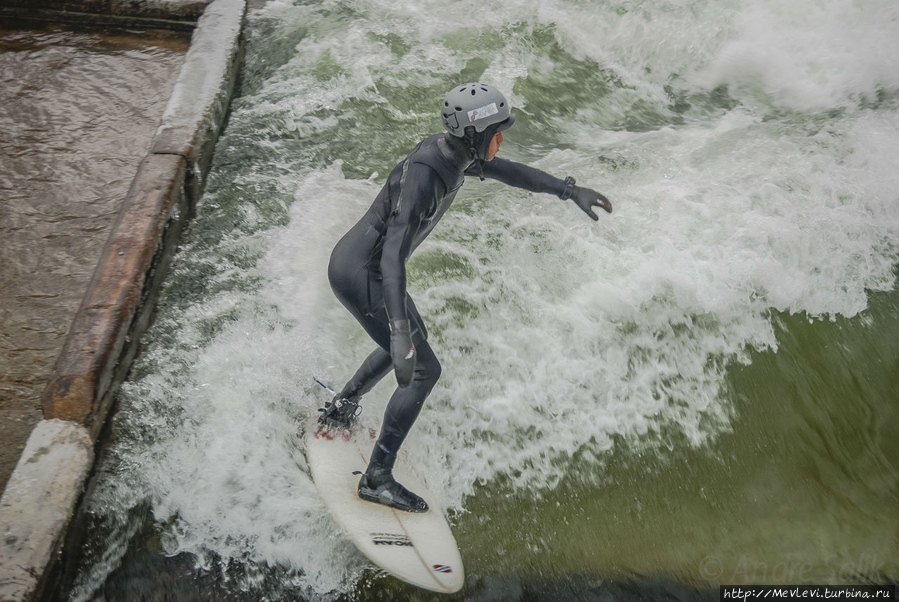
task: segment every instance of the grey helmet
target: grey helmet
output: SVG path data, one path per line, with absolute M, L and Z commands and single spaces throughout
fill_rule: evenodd
M 445 97 L 441 112 L 444 125 L 449 135 L 459 141 L 458 143 L 468 149 L 468 153 L 474 162 L 481 180 L 484 179 L 483 165 L 487 158 L 491 140 L 497 132 L 507 129 L 514 123 L 515 117 L 510 110 L 509 103 L 501 92 L 489 85 L 477 83 L 468 83 L 452 89 Z
M 511 114 L 510 106 L 504 95 L 495 88 L 489 85 L 477 83 L 468 83 L 454 88 L 446 94 L 441 112 L 445 129 L 452 135 L 459 138 L 465 137 L 466 127 L 473 126 L 476 133 L 482 133 L 489 128 L 495 133 L 506 129 L 514 123 L 515 116 Z M 489 126 L 498 126 L 493 129 Z

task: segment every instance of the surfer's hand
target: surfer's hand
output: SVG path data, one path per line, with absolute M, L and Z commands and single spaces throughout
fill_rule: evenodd
M 411 339 L 410 322 L 406 320 L 391 320 L 390 325 L 390 350 L 397 381 L 400 387 L 408 386 L 411 382 L 416 362 L 417 354 Z
M 593 207 L 600 207 L 607 212 L 611 213 L 613 209 L 609 200 L 602 194 L 591 189 L 573 186 L 570 199 L 593 220 L 598 222 L 598 217 L 591 208 Z

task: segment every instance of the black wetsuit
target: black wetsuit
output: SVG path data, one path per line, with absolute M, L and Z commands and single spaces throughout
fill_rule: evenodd
M 481 163 L 481 171 L 459 139 L 443 134 L 437 134 L 424 140 L 392 170 L 385 185 L 365 215 L 338 243 L 332 253 L 328 271 L 331 287 L 338 298 L 379 346 L 365 361 L 341 392 L 341 398 L 354 399 L 366 393 L 392 369 L 389 321 L 409 319 L 417 355 L 416 367 L 410 386 L 397 388 L 387 406 L 381 432 L 371 460 L 391 464 L 419 413 L 423 403 L 440 376 L 441 367 L 428 343 L 425 326 L 406 288 L 405 262 L 428 235 L 450 206 L 467 175 L 480 175 L 534 192 L 555 194 L 561 198 L 566 188 L 566 182 L 529 166 L 498 158 Z

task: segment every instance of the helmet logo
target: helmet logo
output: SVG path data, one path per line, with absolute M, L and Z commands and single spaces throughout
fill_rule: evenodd
M 482 107 L 468 111 L 468 117 L 470 122 L 485 118 L 498 113 L 499 112 L 495 102 Z

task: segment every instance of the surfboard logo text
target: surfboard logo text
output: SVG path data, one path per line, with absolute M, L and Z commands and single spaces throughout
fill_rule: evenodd
M 414 547 L 414 546 L 410 539 L 406 536 L 401 534 L 381 533 L 371 533 L 372 541 L 375 545 L 398 546 L 403 546 Z

